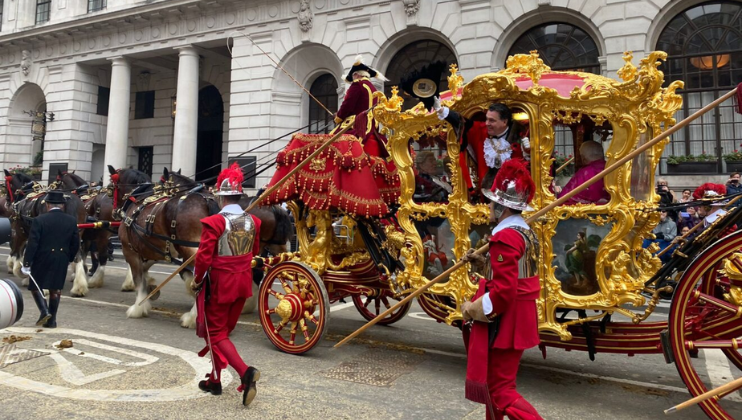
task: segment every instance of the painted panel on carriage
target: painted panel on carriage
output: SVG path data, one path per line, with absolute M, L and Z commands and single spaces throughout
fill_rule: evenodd
M 557 224 L 556 233 L 552 239 L 555 256 L 553 262 L 556 267 L 555 276 L 562 284 L 562 290 L 566 293 L 580 296 L 593 294 L 599 291 L 599 287 L 595 270 L 597 250 L 602 240 L 611 230 L 613 223 L 608 223 L 602 226 L 598 226 L 585 219 L 571 219 L 561 221 Z

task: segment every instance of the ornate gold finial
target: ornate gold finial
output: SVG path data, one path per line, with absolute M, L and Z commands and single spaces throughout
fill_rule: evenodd
M 538 50 L 531 50 L 529 55 L 523 54 L 518 54 L 508 57 L 506 64 L 506 70 L 502 73 L 509 74 L 528 74 L 534 85 L 538 85 L 541 75 L 545 72 L 550 72 L 551 68 L 544 64 L 543 60 L 539 58 Z
M 633 55 L 632 51 L 624 51 L 623 59 L 625 62 L 624 66 L 618 70 L 617 74 L 623 81 L 627 82 L 635 79 L 637 74 L 637 69 L 632 63 Z
M 458 74 L 458 68 L 455 63 L 450 65 L 450 71 L 451 75 L 447 77 L 448 83 L 448 88 L 452 95 L 452 100 L 458 99 L 458 92 L 459 88 L 463 85 L 464 80 L 462 76 Z

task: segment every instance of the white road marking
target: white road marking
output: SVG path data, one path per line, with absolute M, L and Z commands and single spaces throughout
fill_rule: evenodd
M 80 369 L 71 362 L 63 357 L 60 353 L 50 352 L 50 356 L 58 365 L 61 378 L 74 385 L 81 386 L 103 379 L 126 373 L 126 371 L 121 369 L 116 369 L 89 375 L 85 375 Z
M 330 311 L 333 312 L 339 311 L 347 308 L 350 307 L 354 306 L 354 303 L 352 302 L 348 302 L 350 303 L 340 303 L 330 307 Z
M 707 349 L 703 349 L 704 356 L 707 373 L 711 382 L 712 387 L 715 388 L 726 384 L 735 379 L 732 373 L 727 359 L 723 352 L 719 350 Z M 742 402 L 742 398 L 738 392 L 733 392 L 722 399 L 737 402 Z
M 556 372 L 561 374 L 601 380 L 622 384 L 626 384 L 684 394 L 688 394 L 688 390 L 684 388 L 660 384 L 652 383 L 592 374 L 528 363 L 522 363 L 522 366 L 540 370 Z M 456 358 L 466 360 L 467 356 L 465 353 L 457 353 L 444 351 L 435 349 L 412 347 L 411 350 L 415 350 L 422 351 L 426 353 Z M 64 297 L 72 300 L 95 303 L 117 307 L 128 308 L 129 305 L 94 300 L 83 298 L 78 298 Z M 253 322 L 243 321 L 239 321 L 236 323 L 243 325 L 262 328 L 262 324 Z M 169 314 L 168 312 L 156 310 L 150 312 Z M 378 343 L 385 344 L 383 341 Z
M 145 360 L 142 362 L 123 362 L 120 360 L 95 354 L 88 351 L 83 352 L 75 348 L 66 348 L 62 350 L 78 356 L 90 358 L 112 364 L 135 367 L 139 367 L 148 365 L 157 362 L 160 358 L 143 353 L 131 350 L 90 341 L 85 339 L 78 339 L 74 341 L 76 345 L 80 345 L 93 347 L 113 352 L 117 352 L 135 358 Z M 60 342 L 56 342 L 53 346 L 58 346 Z
M 413 318 L 418 319 L 429 321 L 437 321 L 426 314 L 427 313 L 421 312 L 411 312 L 407 315 Z
M 36 334 L 40 336 L 59 335 L 66 337 L 72 336 L 73 342 L 77 340 L 75 336 L 93 340 L 113 343 L 131 347 L 141 348 L 166 355 L 178 357 L 191 366 L 195 373 L 191 380 L 180 386 L 162 389 L 75 389 L 32 380 L 6 372 L 0 370 L 0 384 L 52 396 L 78 400 L 99 401 L 135 401 L 140 402 L 185 400 L 202 397 L 209 394 L 201 392 L 198 388 L 198 383 L 203 377 L 204 373 L 211 370 L 210 361 L 206 358 L 200 358 L 196 353 L 157 343 L 151 343 L 86 331 L 73 329 L 60 328 L 53 330 L 43 330 L 39 334 L 35 328 L 12 327 L 0 331 L 0 333 L 11 333 L 28 335 Z M 233 379 L 231 374 L 226 370 L 222 374 L 223 385 L 227 386 Z M 67 370 L 68 379 L 78 374 L 72 370 Z M 94 376 L 82 377 L 78 375 L 75 379 L 79 381 Z M 58 362 L 71 363 L 62 357 Z M 61 354 L 55 352 L 60 358 Z

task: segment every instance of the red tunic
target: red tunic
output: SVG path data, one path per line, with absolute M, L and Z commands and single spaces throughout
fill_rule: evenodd
M 378 124 L 373 120 L 373 115 L 370 109 L 377 104 L 378 100 L 372 96 L 377 90 L 368 79 L 364 78 L 352 82 L 346 93 L 341 106 L 336 115 L 338 120 L 344 120 L 350 116 L 356 116 L 353 128 L 345 133 L 354 135 L 362 140 L 365 150 L 369 155 L 374 156 L 387 157 L 388 154 L 385 147 L 386 139 L 378 130 Z
M 490 241 L 490 255 L 493 278 L 487 284 L 494 313 L 499 314 L 500 321 L 498 333 L 492 348 L 523 350 L 539 345 L 538 320 L 536 301 L 539 297 L 540 287 L 538 276 L 523 278 L 518 278 L 519 268 L 519 261 L 525 251 L 525 241 L 522 235 L 516 230 L 506 228 L 494 234 Z M 484 293 L 480 286 L 479 295 Z
M 225 230 L 226 220 L 220 213 L 205 218 L 201 220 L 203 226 L 200 243 L 195 264 L 195 282 L 200 283 L 208 271 L 210 273 L 211 293 L 211 301 L 221 304 L 230 303 L 240 298 L 249 298 L 252 294 L 252 276 L 251 263 L 254 255 L 259 254 L 260 249 L 259 238 L 260 220 L 251 214 L 255 227 L 255 240 L 252 252 L 238 256 L 218 256 L 218 240 Z

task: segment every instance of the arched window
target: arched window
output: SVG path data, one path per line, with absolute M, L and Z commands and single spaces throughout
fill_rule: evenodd
M 384 90 L 387 97 L 391 96 L 391 90 L 392 86 L 399 86 L 401 80 L 404 75 L 414 70 L 418 70 L 424 66 L 436 61 L 444 61 L 448 65 L 457 63 L 455 54 L 447 47 L 443 44 L 439 42 L 430 40 L 411 42 L 394 55 L 388 67 L 385 76 L 390 81 L 385 83 Z M 403 109 L 408 109 L 414 107 L 418 102 L 418 100 L 401 91 L 397 93 L 405 98 Z M 448 86 L 447 81 L 448 71 L 444 71 L 439 82 L 439 87 L 441 91 L 448 91 Z
M 683 97 L 683 108 L 675 115 L 678 121 L 688 116 L 735 86 L 742 78 L 742 4 L 730 1 L 722 2 L 717 1 L 694 6 L 675 16 L 663 30 L 659 37 L 656 49 L 668 52 L 668 60 L 661 67 L 665 74 L 665 85 L 675 80 L 682 80 L 685 86 L 681 93 Z M 734 113 L 732 98 L 673 135 L 670 146 L 665 149 L 664 158 L 672 156 L 685 156 L 685 160 L 698 160 L 698 158 L 716 160 L 716 173 L 727 170 L 726 166 L 722 165 L 723 155 L 742 148 L 742 118 Z M 663 172 L 680 173 L 691 171 L 687 165 L 668 165 L 663 167 Z
M 534 27 L 518 38 L 509 51 L 508 56 L 519 54 L 528 54 L 533 50 L 537 50 L 541 59 L 553 70 L 562 71 L 579 71 L 600 74 L 599 52 L 596 42 L 583 30 L 576 26 L 566 23 L 559 23 L 553 22 Z M 555 124 L 554 128 L 555 136 L 555 151 L 563 156 L 577 156 L 579 145 L 575 144 L 574 134 L 570 128 L 564 125 Z
M 508 56 L 516 54 L 527 54 L 533 50 L 537 50 L 541 59 L 554 70 L 572 70 L 600 74 L 599 51 L 596 43 L 587 33 L 578 27 L 565 23 L 548 23 L 533 28 L 518 38 L 509 51 Z
M 333 75 L 328 73 L 320 76 L 313 82 L 310 89 L 310 93 L 330 111 L 333 113 L 337 112 L 338 108 L 337 80 Z M 333 117 L 313 99 L 309 96 L 308 101 L 308 113 L 310 126 L 308 132 L 312 134 L 328 134 L 334 127 Z

